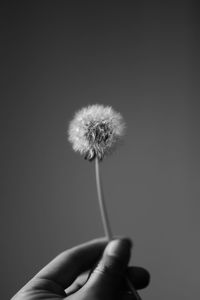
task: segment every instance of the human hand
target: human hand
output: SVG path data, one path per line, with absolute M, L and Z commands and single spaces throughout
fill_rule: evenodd
M 106 239 L 97 239 L 64 251 L 59 255 L 30 280 L 11 300 L 48 300 L 46 299 L 56 300 L 60 299 L 67 300 L 126 300 L 130 299 L 135 300 L 134 296 L 127 292 L 128 290 L 125 280 L 125 276 L 129 273 L 129 277 L 136 289 L 140 289 L 148 286 L 150 275 L 145 269 L 137 267 L 127 267 L 130 255 L 131 242 L 127 239 L 120 239 L 111 241 L 107 244 Z

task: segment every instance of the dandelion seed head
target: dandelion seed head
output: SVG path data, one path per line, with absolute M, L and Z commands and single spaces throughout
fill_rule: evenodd
M 100 160 L 102 160 L 104 156 L 112 152 L 118 142 L 124 134 L 125 124 L 121 114 L 115 111 L 112 107 L 100 105 L 96 104 L 83 108 L 76 113 L 72 121 L 70 122 L 68 132 L 68 138 L 71 143 L 74 150 L 81 153 L 87 160 L 91 161 L 96 157 Z

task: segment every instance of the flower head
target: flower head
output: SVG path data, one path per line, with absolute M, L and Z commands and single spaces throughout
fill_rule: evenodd
M 87 160 L 92 160 L 96 157 L 101 161 L 106 153 L 107 154 L 111 152 L 113 148 L 123 135 L 124 134 L 125 124 L 122 117 L 120 113 L 114 111 L 112 107 L 100 105 L 96 104 L 83 108 L 76 113 L 73 119 L 70 123 L 68 132 L 69 140 L 72 144 L 73 149 L 80 152 Z

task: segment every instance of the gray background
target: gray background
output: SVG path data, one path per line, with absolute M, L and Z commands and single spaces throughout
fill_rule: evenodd
M 1 37 L 1 72 L 3 85 L 1 91 L 1 194 L 0 207 L 1 253 L 1 299 L 8 299 L 44 265 L 57 254 L 67 248 L 93 238 L 104 235 L 98 209 L 93 164 L 85 161 L 72 151 L 66 137 L 67 126 L 75 111 L 85 105 L 99 103 L 112 106 L 123 114 L 128 128 L 124 144 L 113 156 L 105 159 L 102 168 L 104 186 L 111 223 L 115 234 L 129 236 L 135 241 L 132 263 L 146 267 L 152 274 L 151 285 L 141 293 L 144 299 L 152 300 L 187 299 L 199 299 L 199 255 L 200 251 L 199 228 L 199 197 L 200 151 L 199 132 L 199 28 L 195 5 L 188 1 L 100 1 L 7 1 L 1 11 L 2 32 Z

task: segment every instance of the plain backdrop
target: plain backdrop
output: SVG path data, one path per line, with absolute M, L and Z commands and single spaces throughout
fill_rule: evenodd
M 200 243 L 199 235 L 200 185 L 199 95 L 199 27 L 195 3 L 188 1 L 46 1 L 6 1 L 1 9 L 1 90 L 0 113 L 1 146 L 0 150 L 1 170 L 0 224 L 1 238 L 0 255 L 1 299 L 8 299 L 53 257 L 65 249 L 104 234 L 98 208 L 94 174 L 94 165 L 73 152 L 67 140 L 67 127 L 76 110 L 88 105 L 98 103 L 111 106 L 122 113 L 127 123 L 127 133 L 123 144 L 113 156 L 104 159 L 101 168 L 108 209 L 114 235 L 130 236 L 135 243 L 131 263 L 147 268 L 151 274 L 151 285 L 140 293 L 144 300 L 198 299 L 200 295 L 199 263 Z

